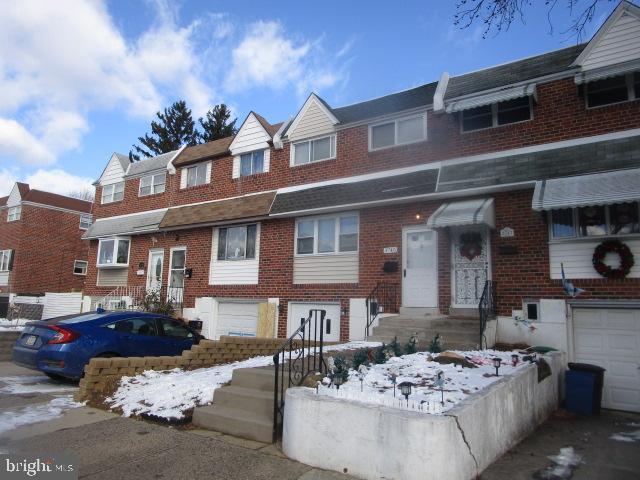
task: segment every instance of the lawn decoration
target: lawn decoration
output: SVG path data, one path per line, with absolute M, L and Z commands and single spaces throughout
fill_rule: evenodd
M 482 237 L 480 233 L 476 232 L 468 232 L 460 235 L 460 255 L 466 258 L 471 261 L 482 253 Z
M 609 279 L 623 279 L 628 275 L 635 262 L 633 254 L 627 245 L 617 240 L 608 240 L 603 242 L 595 248 L 592 259 L 593 265 L 596 271 L 602 276 Z M 614 253 L 618 255 L 620 259 L 620 266 L 615 269 L 603 262 L 608 253 Z
M 576 287 L 570 282 L 565 278 L 565 274 L 564 270 L 563 263 L 561 263 L 561 270 L 562 282 L 563 288 L 566 294 L 574 298 L 581 294 L 586 291 L 577 287 Z
M 514 318 L 514 323 L 516 327 L 520 324 L 524 325 L 526 327 L 533 333 L 537 328 L 533 323 L 531 320 L 525 318 L 521 315 L 516 315 L 512 318 Z
M 413 334 L 404 348 L 405 354 L 412 354 L 417 352 L 417 332 Z

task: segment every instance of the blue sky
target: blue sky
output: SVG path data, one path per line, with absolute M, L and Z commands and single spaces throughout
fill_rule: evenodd
M 253 109 L 275 124 L 296 113 L 310 91 L 316 91 L 333 106 L 345 105 L 437 80 L 443 71 L 458 74 L 575 44 L 577 39 L 562 33 L 571 18 L 562 1 L 553 14 L 554 31 L 551 35 L 543 2 L 527 11 L 526 26 L 517 21 L 508 32 L 483 39 L 481 23 L 462 31 L 453 25 L 455 1 L 367 1 L 277 2 L 261 1 L 227 2 L 207 0 L 172 2 L 168 0 L 95 1 L 73 0 L 24 0 L 20 2 L 5 2 L 0 10 L 0 142 L 0 195 L 6 195 L 15 180 L 28 181 L 34 187 L 61 193 L 85 189 L 99 175 L 113 151 L 127 153 L 137 137 L 147 132 L 155 112 L 178 99 L 186 99 L 196 118 L 216 103 L 226 102 L 240 121 Z M 591 35 L 618 3 L 603 1 L 587 33 Z

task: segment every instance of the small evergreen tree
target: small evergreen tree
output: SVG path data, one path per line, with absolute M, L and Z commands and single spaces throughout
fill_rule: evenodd
M 133 145 L 133 150 L 129 152 L 129 157 L 131 161 L 136 161 L 140 160 L 141 156 L 148 157 L 152 157 L 178 149 L 183 145 L 194 145 L 198 144 L 199 136 L 193 120 L 191 111 L 186 105 L 185 101 L 181 100 L 176 102 L 170 107 L 164 109 L 164 112 L 157 112 L 156 115 L 159 121 L 151 121 L 151 134 L 146 133 L 143 137 L 137 137 L 141 145 Z
M 442 339 L 441 334 L 437 333 L 431 342 L 428 350 L 432 353 L 438 353 L 442 352 Z
M 359 369 L 360 365 L 369 365 L 369 350 L 366 348 L 361 348 L 356 351 L 353 357 L 352 364 L 354 369 L 357 370 Z
M 335 378 L 339 378 L 342 380 L 342 384 L 348 380 L 349 372 L 349 367 L 345 358 L 341 356 L 337 356 L 334 358 L 334 362 L 333 371 L 331 372 L 331 376 L 332 382 Z
M 397 338 L 398 337 L 394 337 L 394 339 L 389 343 L 390 344 L 386 347 L 393 352 L 393 356 L 400 357 L 403 353 L 402 346 L 398 343 Z
M 417 352 L 417 340 L 415 335 L 413 335 L 405 345 L 404 350 L 406 355 L 407 354 L 413 354 Z
M 231 113 L 226 104 L 223 103 L 215 106 L 207 112 L 204 120 L 202 117 L 198 120 L 202 128 L 202 132 L 198 132 L 199 139 L 203 142 L 208 142 L 234 135 L 237 131 L 235 126 L 237 118 L 230 121 Z

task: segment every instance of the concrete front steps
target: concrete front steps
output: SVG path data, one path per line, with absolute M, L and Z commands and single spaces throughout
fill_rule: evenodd
M 213 430 L 252 440 L 268 443 L 272 442 L 273 435 L 274 381 L 274 367 L 242 368 L 233 371 L 231 384 L 215 390 L 213 404 L 201 407 L 195 407 L 193 415 L 193 424 L 204 429 Z
M 426 350 L 438 332 L 442 338 L 442 345 L 444 349 L 467 350 L 476 350 L 479 345 L 479 320 L 467 317 L 461 318 L 445 315 L 434 314 L 417 316 L 405 314 L 380 318 L 379 323 L 373 330 L 368 340 L 388 343 L 397 337 L 399 343 L 405 344 L 413 334 L 417 334 L 418 346 L 419 350 Z

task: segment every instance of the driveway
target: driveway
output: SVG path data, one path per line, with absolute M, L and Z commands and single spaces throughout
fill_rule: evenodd
M 573 470 L 572 480 L 640 480 L 640 414 L 605 411 L 600 416 L 586 417 L 577 417 L 563 411 L 559 411 L 533 433 L 492 465 L 481 475 L 482 480 L 513 480 L 548 479 L 553 480 L 570 477 L 552 476 L 545 476 L 545 470 L 554 465 L 548 456 L 558 455 L 563 447 L 573 447 L 575 452 L 582 457 L 582 463 Z

